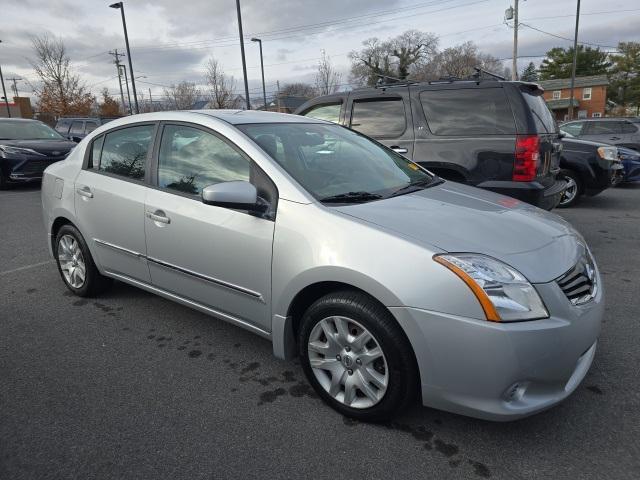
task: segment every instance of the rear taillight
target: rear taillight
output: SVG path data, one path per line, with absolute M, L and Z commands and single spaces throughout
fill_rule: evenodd
M 515 154 L 515 160 L 512 178 L 515 181 L 525 182 L 534 180 L 536 176 L 540 155 L 539 151 L 540 143 L 538 135 L 517 135 L 516 139 Z

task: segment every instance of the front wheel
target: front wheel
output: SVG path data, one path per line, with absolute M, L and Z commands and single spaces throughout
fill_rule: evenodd
M 564 208 L 573 206 L 577 203 L 582 193 L 581 181 L 577 174 L 570 170 L 561 170 L 559 177 L 567 182 L 567 186 L 562 196 L 558 206 Z
M 304 314 L 298 337 L 301 361 L 306 376 L 321 398 L 333 408 L 344 415 L 364 421 L 380 421 L 388 419 L 396 414 L 415 398 L 419 380 L 417 368 L 410 344 L 404 333 L 391 315 L 383 306 L 367 295 L 359 292 L 344 291 L 328 295 L 316 301 Z

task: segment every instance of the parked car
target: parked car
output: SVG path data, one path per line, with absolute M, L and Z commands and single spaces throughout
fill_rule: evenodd
M 401 155 L 355 131 L 321 120 L 271 112 L 207 110 L 197 112 L 159 112 L 122 118 L 93 131 L 65 161 L 46 169 L 41 198 L 49 246 L 67 289 L 79 296 L 94 295 L 115 278 L 245 328 L 270 340 L 277 358 L 300 357 L 303 370 L 320 397 L 340 413 L 364 420 L 380 420 L 398 413 L 420 393 L 424 405 L 493 420 L 513 420 L 548 408 L 570 395 L 583 379 L 594 357 L 604 306 L 600 275 L 583 237 L 559 217 L 506 196 L 440 179 Z
M 24 119 L 0 118 L 0 189 L 6 189 L 12 184 L 16 184 L 40 181 L 45 168 L 55 162 L 65 159 L 71 150 L 76 144 L 65 139 L 48 126 L 40 121 Z
M 618 155 L 622 163 L 624 170 L 623 178 L 621 183 L 625 182 L 635 182 L 640 181 L 640 151 L 630 149 L 623 147 L 618 147 Z
M 561 130 L 570 134 L 574 137 L 580 139 L 601 142 L 631 149 L 640 150 L 640 117 L 608 117 L 604 118 L 586 119 L 563 123 L 560 127 Z
M 623 173 L 622 163 L 618 157 L 618 149 L 614 146 L 565 137 L 562 141 L 562 149 L 560 163 L 561 170 L 560 177 L 568 183 L 559 205 L 561 207 L 569 207 L 575 205 L 582 195 L 594 196 L 617 183 L 622 179 Z
M 63 117 L 58 120 L 55 126 L 55 130 L 66 138 L 77 143 L 81 141 L 85 136 L 100 126 L 118 117 Z
M 511 196 L 549 210 L 558 205 L 565 183 L 556 179 L 559 168 L 559 132 L 553 116 L 546 105 L 539 86 L 531 83 L 492 80 L 444 81 L 385 85 L 322 96 L 309 101 L 296 111 L 300 115 L 332 121 L 346 126 L 371 137 L 413 160 L 443 178 L 483 188 Z

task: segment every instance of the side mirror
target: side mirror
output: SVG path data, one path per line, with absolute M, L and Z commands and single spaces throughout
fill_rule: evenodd
M 82 138 L 76 136 L 72 136 L 71 139 L 73 142 L 77 143 L 81 142 Z
M 268 206 L 265 202 L 261 202 L 258 196 L 256 187 L 252 184 L 246 181 L 230 181 L 206 186 L 202 191 L 202 202 L 209 205 L 213 205 L 233 209 L 237 209 L 263 213 L 267 210 Z

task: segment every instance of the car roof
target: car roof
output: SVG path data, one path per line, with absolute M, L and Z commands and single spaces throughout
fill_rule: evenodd
M 191 110 L 190 112 L 213 117 L 234 125 L 244 124 L 267 123 L 322 123 L 331 124 L 332 122 L 325 121 L 297 115 L 273 112 L 253 110 L 234 110 L 212 109 L 206 110 Z
M 590 118 L 576 119 L 564 122 L 560 125 L 564 125 L 569 123 L 582 122 L 608 121 L 618 121 L 625 120 L 634 123 L 640 123 L 640 117 L 600 117 L 596 118 Z

